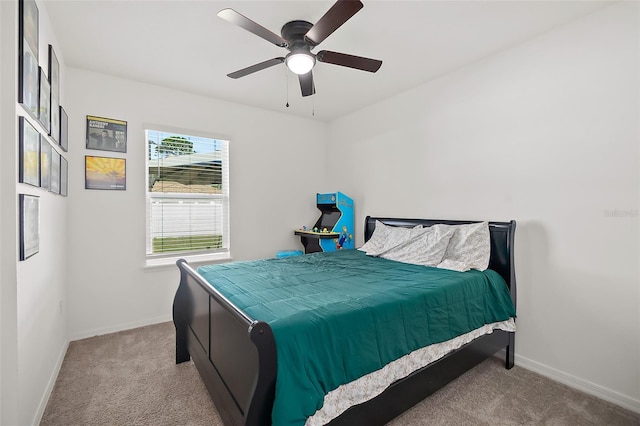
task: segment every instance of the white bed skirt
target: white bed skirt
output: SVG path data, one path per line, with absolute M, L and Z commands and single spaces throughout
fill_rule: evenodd
M 369 400 L 380 394 L 390 385 L 396 381 L 403 378 L 452 352 L 479 337 L 491 333 L 495 330 L 503 330 L 509 332 L 515 332 L 515 322 L 513 318 L 505 321 L 488 324 L 484 326 L 450 340 L 425 347 L 412 352 L 378 370 L 349 383 L 342 385 L 325 395 L 323 407 L 306 420 L 306 426 L 317 426 L 324 425 L 340 415 L 352 406 L 360 404 Z

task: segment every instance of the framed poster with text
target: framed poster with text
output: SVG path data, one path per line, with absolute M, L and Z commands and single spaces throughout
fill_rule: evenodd
M 126 152 L 127 146 L 127 121 L 91 116 L 87 116 L 86 139 L 86 148 L 100 150 L 118 152 Z

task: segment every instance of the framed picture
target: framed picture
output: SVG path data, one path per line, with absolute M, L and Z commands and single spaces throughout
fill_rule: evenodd
M 20 261 L 25 260 L 39 252 L 39 197 L 25 194 L 19 194 L 20 214 Z
M 50 190 L 51 186 L 51 164 L 52 148 L 49 142 L 44 138 L 40 138 L 40 187 L 44 189 Z
M 26 47 L 28 47 L 36 56 L 36 61 L 39 50 L 39 12 L 35 0 L 19 0 L 19 10 L 20 20 L 19 27 L 20 35 Z
M 60 94 L 60 68 L 58 60 L 52 45 L 49 45 L 48 56 L 49 57 L 48 64 L 49 71 L 48 72 L 50 87 L 50 103 L 51 125 L 49 134 L 56 143 L 59 143 L 60 139 L 60 108 L 59 104 Z
M 40 66 L 40 76 L 39 109 L 39 120 L 48 134 L 50 133 L 51 125 L 51 114 L 50 116 L 51 100 L 50 85 L 48 80 L 43 70 Z
M 58 144 L 60 143 L 60 107 L 57 99 L 52 94 L 50 102 L 50 112 L 51 116 L 50 120 L 51 124 L 49 133 L 52 139 Z
M 66 159 L 61 156 L 60 159 L 60 194 L 64 196 L 68 196 L 68 163 Z
M 61 158 L 60 154 L 56 151 L 52 149 L 51 158 L 51 175 L 50 179 L 51 183 L 50 187 L 50 191 L 56 194 L 60 194 L 60 176 Z
M 51 88 L 51 94 L 52 98 L 59 99 L 60 95 L 60 79 L 59 68 L 60 70 L 59 62 L 55 53 L 53 46 L 49 44 L 48 51 L 48 58 L 49 80 Z
M 68 151 L 68 117 L 66 112 L 62 106 L 59 107 L 60 123 L 60 135 L 59 144 L 62 149 L 66 152 Z
M 91 156 L 85 156 L 85 189 L 120 190 L 126 190 L 126 160 L 122 158 L 118 158 Z
M 19 119 L 19 140 L 20 144 L 19 155 L 19 182 L 29 184 L 38 187 L 40 184 L 40 155 L 39 151 L 40 147 L 40 135 L 37 131 L 26 118 L 21 116 Z
M 38 97 L 39 85 L 38 55 L 39 49 L 39 13 L 35 0 L 19 0 L 19 45 L 18 102 L 22 104 L 27 112 L 34 118 L 38 119 L 39 103 Z
M 92 149 L 119 152 L 126 152 L 127 144 L 127 121 L 91 116 L 87 116 L 86 141 L 86 149 Z

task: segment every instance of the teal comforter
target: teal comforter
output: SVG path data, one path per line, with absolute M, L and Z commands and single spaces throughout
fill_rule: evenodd
M 325 394 L 341 385 L 379 369 L 388 363 L 424 346 L 448 340 L 490 323 L 507 320 L 515 315 L 508 288 L 500 275 L 492 270 L 460 272 L 407 264 L 368 256 L 356 249 L 329 253 L 319 253 L 295 257 L 213 265 L 198 268 L 198 272 L 232 302 L 253 318 L 270 324 L 276 340 L 278 370 L 272 420 L 274 425 L 301 425 L 322 406 Z

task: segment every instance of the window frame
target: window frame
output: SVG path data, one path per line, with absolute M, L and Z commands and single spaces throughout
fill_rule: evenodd
M 144 130 L 145 186 L 145 267 L 173 266 L 178 259 L 183 259 L 192 264 L 231 261 L 230 232 L 229 155 L 230 139 L 220 135 L 215 136 L 198 131 L 170 128 L 158 125 L 145 125 Z M 149 156 L 150 142 L 149 132 L 155 132 L 180 136 L 211 139 L 226 144 L 222 150 L 222 173 L 221 180 L 222 194 L 215 194 L 162 192 L 154 193 L 149 190 L 149 174 L 150 160 Z M 222 200 L 222 228 L 223 248 L 218 249 L 177 252 L 165 254 L 148 254 L 148 249 L 151 242 L 151 229 L 152 225 L 151 210 L 152 199 L 164 199 L 182 198 L 192 200 Z

